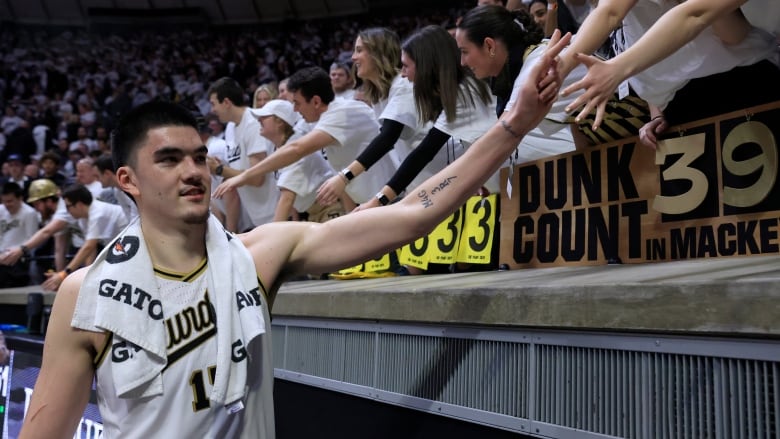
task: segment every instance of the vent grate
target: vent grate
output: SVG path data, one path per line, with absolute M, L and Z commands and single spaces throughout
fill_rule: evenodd
M 537 347 L 537 392 L 538 421 L 618 437 L 635 438 L 777 438 L 778 411 L 778 363 L 759 361 L 670 354 L 541 345 Z

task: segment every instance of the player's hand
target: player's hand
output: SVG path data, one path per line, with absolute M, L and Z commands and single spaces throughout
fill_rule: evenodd
M 330 206 L 338 201 L 346 186 L 346 183 L 343 177 L 339 173 L 329 179 L 321 185 L 317 192 L 316 202 L 321 205 L 326 206 Z
M 538 63 L 525 73 L 521 79 L 522 85 L 519 90 L 517 104 L 505 114 L 504 121 L 513 129 L 514 133 L 524 134 L 536 127 L 549 111 L 558 94 L 560 85 L 556 68 L 560 52 L 568 45 L 572 35 L 568 33 L 562 37 L 560 31 L 556 29 L 551 38 L 545 51 L 540 58 Z

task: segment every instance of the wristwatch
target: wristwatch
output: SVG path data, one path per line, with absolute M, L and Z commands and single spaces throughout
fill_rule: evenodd
M 388 204 L 389 204 L 390 200 L 384 193 L 380 192 L 376 194 L 376 198 L 379 202 L 379 203 L 384 206 Z
M 224 166 L 223 164 L 219 164 L 215 169 L 215 175 L 220 176 L 222 176 L 224 170 Z
M 340 173 L 347 181 L 348 182 L 354 179 L 355 176 L 354 175 L 352 171 L 348 168 L 344 168 L 344 169 L 340 171 Z

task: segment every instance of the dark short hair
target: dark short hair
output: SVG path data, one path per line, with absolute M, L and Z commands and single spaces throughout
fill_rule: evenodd
M 151 101 L 133 108 L 121 118 L 117 127 L 113 132 L 111 138 L 111 147 L 114 169 L 127 165 L 134 166 L 134 153 L 146 139 L 149 131 L 156 128 L 166 126 L 187 126 L 197 129 L 196 121 L 189 110 L 175 103 L 163 101 Z
M 58 154 L 51 151 L 47 151 L 41 155 L 39 159 L 39 163 L 44 162 L 42 161 L 50 160 L 54 162 L 57 166 L 59 166 L 61 162 L 60 156 Z
M 113 161 L 111 156 L 104 154 L 95 159 L 94 164 L 97 168 L 100 173 L 107 171 L 115 172 Z
M 315 96 L 319 96 L 323 103 L 328 104 L 336 97 L 331 85 L 329 73 L 320 67 L 308 67 L 297 71 L 290 77 L 286 88 L 292 93 L 299 92 L 308 102 Z
M 81 202 L 86 205 L 91 205 L 93 198 L 91 193 L 84 185 L 80 184 L 76 184 L 69 186 L 64 190 L 62 194 L 62 198 L 66 199 L 72 203 Z
M 14 182 L 6 182 L 2 187 L 2 195 L 6 195 L 13 194 L 16 198 L 20 198 L 24 196 L 24 191 L 22 187 L 18 184 Z
M 245 106 L 245 95 L 244 91 L 238 82 L 232 78 L 228 77 L 222 77 L 214 82 L 209 88 L 207 92 L 209 98 L 212 94 L 216 94 L 217 100 L 218 102 L 222 102 L 226 98 L 230 100 L 235 106 Z

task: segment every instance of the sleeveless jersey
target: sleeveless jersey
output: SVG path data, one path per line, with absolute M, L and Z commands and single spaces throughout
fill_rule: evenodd
M 161 395 L 142 398 L 118 398 L 112 378 L 112 366 L 132 356 L 132 349 L 109 335 L 106 346 L 96 359 L 96 378 L 98 403 L 103 422 L 103 438 L 140 438 L 159 437 L 208 438 L 275 438 L 272 394 L 273 374 L 271 351 L 270 328 L 248 345 L 247 396 L 244 401 L 244 409 L 230 415 L 223 405 L 208 400 L 216 372 L 217 327 L 212 306 L 213 299 L 207 290 L 206 260 L 192 273 L 175 273 L 154 269 L 162 300 L 167 343 L 167 364 L 162 372 L 163 390 Z M 268 306 L 265 297 L 261 294 L 264 317 L 269 323 Z

